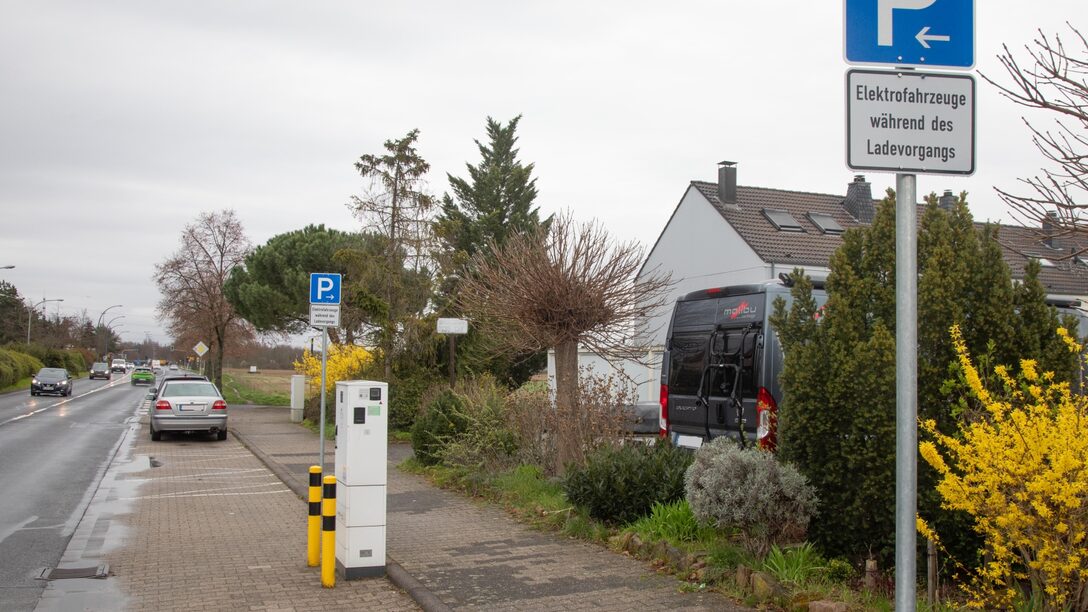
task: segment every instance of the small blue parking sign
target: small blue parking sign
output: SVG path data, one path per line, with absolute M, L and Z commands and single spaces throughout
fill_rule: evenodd
M 310 304 L 339 304 L 341 301 L 341 275 L 338 273 L 311 273 L 310 278 Z
M 975 0 L 844 0 L 844 27 L 845 57 L 848 63 L 971 69 L 975 62 Z

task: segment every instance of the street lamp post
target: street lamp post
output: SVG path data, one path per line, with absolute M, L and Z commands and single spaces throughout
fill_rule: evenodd
M 49 302 L 61 302 L 65 300 L 62 297 L 57 299 L 44 299 L 28 307 L 28 319 L 27 340 L 27 344 L 30 345 L 31 333 L 32 314 L 37 307 Z
M 124 307 L 120 304 L 113 305 L 103 310 L 98 319 L 95 330 L 97 342 L 96 341 L 98 352 L 100 357 L 104 356 L 107 348 L 102 341 L 102 321 L 106 313 L 113 308 Z

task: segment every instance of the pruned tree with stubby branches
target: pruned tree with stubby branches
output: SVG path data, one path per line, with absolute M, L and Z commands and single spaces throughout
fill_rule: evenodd
M 480 331 L 498 340 L 509 351 L 555 350 L 555 403 L 560 419 L 573 419 L 578 413 L 578 351 L 580 346 L 608 358 L 635 358 L 646 351 L 638 341 L 640 326 L 662 307 L 672 279 L 666 274 L 653 273 L 636 276 L 643 261 L 643 249 L 637 242 L 617 242 L 598 221 L 576 222 L 570 212 L 554 219 L 551 227 L 508 236 L 502 244 L 491 243 L 488 254 L 478 253 L 472 259 L 458 300 Z M 560 466 L 579 455 L 575 435 L 557 440 Z
M 1024 194 L 996 188 L 997 192 L 1022 222 L 1041 228 L 1042 238 L 1052 240 L 1070 236 L 1079 239 L 1061 242 L 1064 253 L 1047 257 L 1053 259 L 1069 259 L 1088 252 L 1087 227 L 1088 195 L 1088 40 L 1075 26 L 1068 24 L 1071 35 L 1064 40 L 1059 33 L 1049 37 L 1040 30 L 1038 37 L 1025 47 L 1027 62 L 1019 61 L 1006 44 L 998 58 L 1012 83 L 1001 83 L 985 74 L 981 75 L 1006 98 L 1021 106 L 1053 113 L 1053 125 L 1041 128 L 1026 118 L 1022 118 L 1032 134 L 1033 143 L 1050 167 L 1042 169 L 1040 175 L 1019 180 L 1027 188 Z
M 180 237 L 178 250 L 162 262 L 155 265 L 154 279 L 162 296 L 157 307 L 158 317 L 166 323 L 171 334 L 178 342 L 187 342 L 195 338 L 205 339 L 211 350 L 211 378 L 221 388 L 223 362 L 228 340 L 249 329 L 224 294 L 224 286 L 232 270 L 241 265 L 251 250 L 251 245 L 238 218 L 231 209 L 218 212 L 202 212 L 195 221 L 184 228 Z

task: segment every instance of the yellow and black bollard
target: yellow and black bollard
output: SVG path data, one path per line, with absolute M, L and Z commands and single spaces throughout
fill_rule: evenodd
M 309 468 L 309 498 L 307 533 L 307 562 L 309 567 L 317 567 L 320 562 L 321 528 L 321 504 L 322 494 L 321 483 L 322 467 L 314 465 Z
M 336 510 L 336 476 L 324 476 L 324 487 L 322 505 L 321 572 L 321 582 L 323 587 L 330 588 L 335 587 L 335 532 Z

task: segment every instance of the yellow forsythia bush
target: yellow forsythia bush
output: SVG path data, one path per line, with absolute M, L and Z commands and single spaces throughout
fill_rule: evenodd
M 932 420 L 920 424 L 931 439 L 920 443 L 921 457 L 941 474 L 937 490 L 946 507 L 962 510 L 975 517 L 974 529 L 983 537 L 986 560 L 965 587 L 973 607 L 1009 609 L 1022 593 L 1047 610 L 1088 610 L 1088 397 L 1072 392 L 1068 383 L 1055 381 L 1053 372 L 1038 373 L 1035 361 L 1023 360 L 1016 379 L 1002 365 L 994 368 L 1004 390 L 991 392 L 985 389 L 965 347 L 959 328 L 952 327 L 952 340 L 972 395 L 986 408 L 982 417 L 963 423 L 957 436 L 940 434 Z M 1058 330 L 1070 350 L 1080 353 L 1083 348 L 1064 330 Z M 919 519 L 919 529 L 928 536 L 928 527 Z
M 372 360 L 372 354 L 366 349 L 360 346 L 352 345 L 330 344 L 328 348 L 328 356 L 326 362 L 326 389 L 328 394 L 333 392 L 337 381 L 354 379 L 359 377 Z M 309 388 L 320 391 L 321 377 L 321 359 L 319 354 L 315 355 L 307 349 L 300 360 L 293 362 L 296 372 L 308 376 Z

